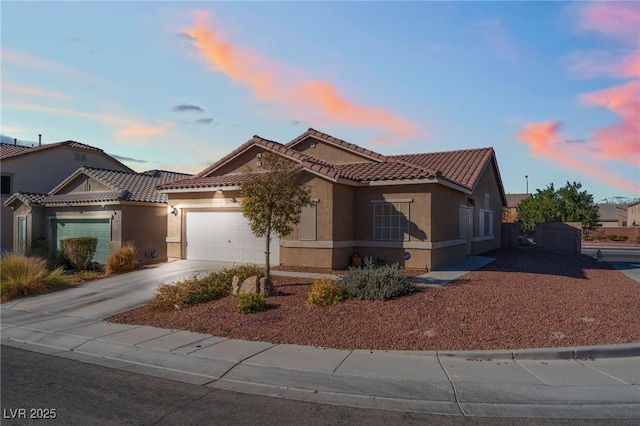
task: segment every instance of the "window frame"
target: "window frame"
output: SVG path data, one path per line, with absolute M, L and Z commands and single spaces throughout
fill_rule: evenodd
M 372 200 L 372 241 L 396 241 L 398 242 L 409 241 L 410 237 L 410 213 L 412 200 Z

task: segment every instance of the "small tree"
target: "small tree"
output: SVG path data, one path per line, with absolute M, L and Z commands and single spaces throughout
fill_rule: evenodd
M 581 222 L 583 231 L 595 229 L 599 216 L 598 206 L 593 203 L 593 196 L 585 191 L 580 192 L 581 184 L 575 182 L 571 183 L 567 182 L 565 186 L 556 190 L 552 184 L 543 190 L 537 190 L 537 193 L 524 200 L 517 206 L 518 220 L 524 230 L 533 230 L 536 223 L 553 222 Z
M 256 174 L 249 180 L 242 184 L 240 191 L 242 202 L 243 215 L 249 220 L 252 231 L 257 237 L 265 237 L 265 264 L 266 278 L 270 279 L 270 244 L 273 232 L 280 237 L 288 236 L 293 230 L 292 225 L 299 223 L 302 207 L 310 205 L 310 189 L 304 182 L 304 171 L 293 162 L 271 153 L 265 153 L 262 157 L 262 162 L 265 172 Z

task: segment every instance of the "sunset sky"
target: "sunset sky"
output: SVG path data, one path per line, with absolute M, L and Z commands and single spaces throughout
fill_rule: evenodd
M 640 198 L 640 2 L 78 2 L 1 2 L 1 133 L 3 142 L 37 143 L 40 133 L 44 144 L 73 139 L 102 149 L 136 170 L 161 169 L 197 173 L 255 135 L 286 143 L 310 127 L 387 155 L 442 151 L 492 146 L 496 153 L 506 193 L 525 193 L 528 178 L 529 192 L 576 181 L 598 201 L 615 196 Z

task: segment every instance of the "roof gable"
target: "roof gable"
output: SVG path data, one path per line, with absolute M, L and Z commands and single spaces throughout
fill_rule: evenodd
M 188 174 L 156 170 L 140 173 L 86 167 L 82 167 L 54 188 L 42 201 L 46 204 L 75 204 L 105 202 L 118 202 L 125 201 L 155 203 L 167 203 L 167 194 L 160 193 L 156 188 L 159 184 L 188 177 Z
M 308 130 L 285 145 L 288 148 L 303 152 L 334 165 L 351 164 L 356 164 L 372 162 L 382 162 L 386 161 L 386 156 L 359 146 L 334 137 L 325 133 L 309 128 Z M 325 149 L 318 149 L 322 147 Z
M 132 169 L 119 161 L 99 148 L 75 141 L 69 140 L 66 141 L 29 147 L 30 146 L 11 145 L 13 144 L 2 143 L 0 147 L 0 159 L 4 160 L 40 154 L 55 150 L 70 150 L 90 152 L 103 156 L 116 164 L 121 168 L 127 170 L 134 172 Z

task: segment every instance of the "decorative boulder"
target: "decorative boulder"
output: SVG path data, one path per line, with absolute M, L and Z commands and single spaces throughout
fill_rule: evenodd
M 240 288 L 241 284 L 240 277 L 236 276 L 233 276 L 231 287 L 232 291 L 232 295 L 237 296 L 239 293 Z
M 260 281 L 257 276 L 251 276 L 244 280 L 240 286 L 237 294 L 255 293 L 259 293 L 259 287 Z
M 234 276 L 232 282 L 232 294 L 236 296 L 240 294 L 253 293 L 261 294 L 267 297 L 277 294 L 277 291 L 271 280 L 264 277 L 260 278 L 253 276 L 246 279 L 241 283 L 239 277 Z
M 265 295 L 263 296 L 267 297 L 278 294 L 277 293 L 277 291 L 274 285 L 271 280 L 265 277 L 264 277 L 260 279 L 259 284 L 259 293 Z

